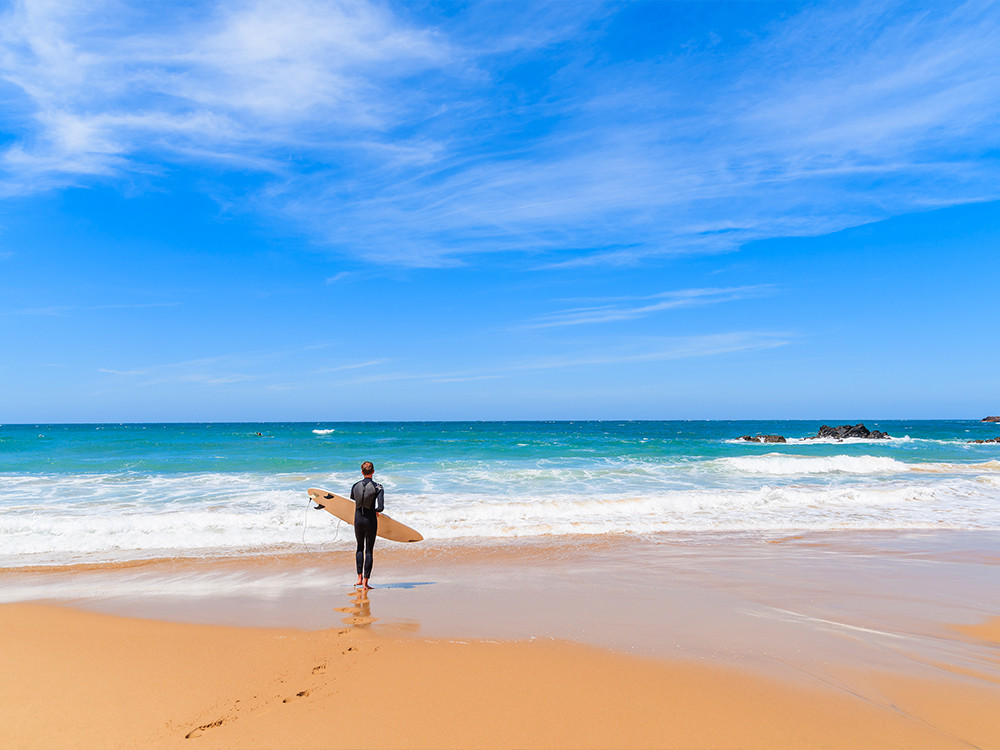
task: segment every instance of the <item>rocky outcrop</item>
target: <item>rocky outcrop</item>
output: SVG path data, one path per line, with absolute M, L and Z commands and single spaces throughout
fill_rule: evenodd
M 1000 436 L 995 438 L 987 439 L 975 439 L 965 441 L 968 443 L 982 444 L 991 443 L 996 443 L 1000 444 Z
M 1000 423 L 1000 416 L 987 416 L 981 420 L 981 422 L 988 423 Z
M 827 425 L 822 425 L 814 439 L 823 438 L 830 438 L 840 440 L 851 438 L 870 439 L 889 439 L 890 436 L 884 432 L 868 430 L 862 422 L 856 425 L 843 425 L 836 427 L 831 427 Z
M 862 422 L 856 425 L 843 425 L 836 427 L 822 425 L 817 435 L 804 438 L 813 439 L 827 438 L 841 440 L 850 438 L 871 439 L 890 439 L 889 434 L 876 430 L 868 430 Z M 739 439 L 747 442 L 768 443 L 787 443 L 786 437 L 779 435 L 771 435 L 757 434 L 755 435 L 743 435 Z
M 753 436 L 749 435 L 740 436 L 740 439 L 748 442 L 769 443 L 787 443 L 786 438 L 780 435 L 766 435 L 758 434 Z

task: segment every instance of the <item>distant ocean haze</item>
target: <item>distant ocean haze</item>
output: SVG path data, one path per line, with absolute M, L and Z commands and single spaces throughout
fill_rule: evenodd
M 423 532 L 427 544 L 493 544 L 520 537 L 720 531 L 758 533 L 851 529 L 1000 529 L 1000 444 L 968 444 L 967 440 L 996 436 L 997 425 L 958 421 L 867 421 L 866 426 L 891 434 L 892 440 L 810 441 L 822 422 L 789 421 L 477 422 L 15 425 L 0 426 L 0 567 L 12 567 L 182 556 L 220 556 L 295 551 L 306 545 L 336 548 L 353 546 L 353 535 L 326 514 L 310 513 L 305 490 L 315 485 L 346 494 L 365 459 L 376 463 L 376 478 L 386 486 L 386 512 Z M 739 435 L 782 434 L 790 441 L 783 444 L 747 443 Z

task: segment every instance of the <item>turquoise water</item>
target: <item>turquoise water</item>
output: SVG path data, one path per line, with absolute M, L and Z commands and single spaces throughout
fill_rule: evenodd
M 387 512 L 421 530 L 430 542 L 486 540 L 521 536 L 720 530 L 739 531 L 825 529 L 1000 528 L 1000 444 L 972 445 L 966 440 L 1000 436 L 1000 425 L 968 421 L 869 421 L 865 426 L 890 433 L 891 441 L 810 441 L 821 421 L 695 422 L 629 422 L 148 424 L 144 425 L 8 425 L 0 427 L 0 563 L 7 566 L 194 554 L 235 554 L 292 548 L 298 544 L 348 544 L 325 514 L 308 515 L 305 490 L 314 485 L 345 493 L 363 460 L 372 460 L 387 491 Z M 754 444 L 736 440 L 741 434 L 776 433 L 790 438 L 787 444 Z

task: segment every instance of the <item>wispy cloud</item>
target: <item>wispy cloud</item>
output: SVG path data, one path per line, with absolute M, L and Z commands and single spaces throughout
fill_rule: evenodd
M 635 263 L 650 255 L 723 252 L 762 238 L 819 234 L 929 207 L 1000 198 L 996 153 L 1000 145 L 1000 16 L 988 1 L 922 8 L 900 3 L 814 4 L 755 29 L 756 38 L 698 40 L 647 59 L 613 59 L 600 46 L 617 5 L 548 4 L 514 12 L 504 3 L 473 4 L 447 16 L 371 2 L 260 1 L 193 7 L 169 16 L 112 3 L 16 2 L 0 23 L 0 75 L 7 83 L 9 108 L 3 124 L 15 137 L 0 155 L 0 195 L 101 180 L 157 178 L 174 163 L 195 164 L 223 175 L 248 170 L 262 174 L 264 185 L 239 204 L 297 226 L 339 253 L 394 265 L 437 266 L 466 262 L 485 253 L 528 253 L 539 266 Z M 547 69 L 532 89 L 511 84 L 519 65 Z
M 63 317 L 76 308 L 69 306 L 46 306 L 42 307 L 21 308 L 21 309 L 2 312 L 0 315 L 9 316 L 31 316 L 54 317 Z
M 685 307 L 723 303 L 761 296 L 772 292 L 772 287 L 765 285 L 720 288 L 683 289 L 636 297 L 598 300 L 594 304 L 559 311 L 538 317 L 523 324 L 527 328 L 546 328 L 633 320 L 666 310 Z
M 508 376 L 501 374 L 480 374 L 478 375 L 447 375 L 428 378 L 431 382 L 444 383 L 471 382 L 475 381 L 494 380 L 502 379 Z
M 189 7 L 183 12 L 158 13 L 153 6 L 126 7 L 110 0 L 78 5 L 28 0 L 13 4 L 0 23 L 0 77 L 21 93 L 13 101 L 21 136 L 1 154 L 2 190 L 9 194 L 152 170 L 159 161 L 209 161 L 276 173 L 287 172 L 287 159 L 272 150 L 317 155 L 362 147 L 403 116 L 416 92 L 389 83 L 446 62 L 448 45 L 432 32 L 406 24 L 380 4 L 360 2 L 332 4 L 307 0 L 243 2 Z
M 529 358 L 471 369 L 451 371 L 402 371 L 373 373 L 337 382 L 337 386 L 406 381 L 436 382 L 440 383 L 498 379 L 546 371 L 567 370 L 727 355 L 772 349 L 788 345 L 799 337 L 793 332 L 737 331 L 708 335 L 672 337 L 647 337 L 602 348 L 563 352 L 556 355 Z
M 749 45 L 720 69 L 713 55 L 593 68 L 587 81 L 571 80 L 566 92 L 535 103 L 534 120 L 555 123 L 532 139 L 501 137 L 496 143 L 452 141 L 433 166 L 375 172 L 353 183 L 349 195 L 322 173 L 312 177 L 314 188 L 285 204 L 287 212 L 312 226 L 340 249 L 394 264 L 442 265 L 483 252 L 527 252 L 544 259 L 543 265 L 629 264 L 651 255 L 729 251 L 748 241 L 771 237 L 819 234 L 927 207 L 1000 198 L 995 153 L 1000 137 L 993 124 L 1000 115 L 1000 22 L 980 5 L 965 5 L 949 13 L 906 14 L 898 7 L 837 6 L 776 23 L 760 42 Z M 332 228 L 352 224 L 352 241 L 344 242 Z
M 37 316 L 66 317 L 76 312 L 89 312 L 107 310 L 132 309 L 146 309 L 170 307 L 176 307 L 180 303 L 172 302 L 160 302 L 158 303 L 130 303 L 95 305 L 59 305 L 25 308 L 15 310 L 0 312 L 0 316 Z
M 339 282 L 349 278 L 354 274 L 348 271 L 341 271 L 328 278 L 324 281 L 326 285 L 331 285 Z
M 98 372 L 105 374 L 129 376 L 140 376 L 147 375 L 149 371 L 141 370 L 121 370 L 109 368 L 98 368 Z
M 651 338 L 595 352 L 586 352 L 526 361 L 514 367 L 515 371 L 548 370 L 595 366 L 672 360 L 723 355 L 778 348 L 787 345 L 797 337 L 789 332 L 771 332 L 742 331 L 698 336 Z
M 232 368 L 246 362 L 244 357 L 214 357 L 180 363 L 151 365 L 146 367 L 126 370 L 111 368 L 98 368 L 97 372 L 119 378 L 127 378 L 134 386 L 149 387 L 167 384 L 190 384 L 210 386 L 227 385 L 260 379 L 261 375 L 237 371 Z
M 369 368 L 378 366 L 386 363 L 390 360 L 384 359 L 376 359 L 364 361 L 344 363 L 312 370 L 312 374 L 319 374 Z
M 293 387 L 286 382 L 288 368 L 294 368 L 312 375 L 371 367 L 380 364 L 382 360 L 337 363 L 325 368 L 315 368 L 317 352 L 330 346 L 326 343 L 267 350 L 223 353 L 219 355 L 172 362 L 162 362 L 126 369 L 107 367 L 98 368 L 98 372 L 118 378 L 128 378 L 133 386 L 146 387 L 175 383 L 215 386 L 254 381 L 264 384 L 268 388 L 281 389 Z

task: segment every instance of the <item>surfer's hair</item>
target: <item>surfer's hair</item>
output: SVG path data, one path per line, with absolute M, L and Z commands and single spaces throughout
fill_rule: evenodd
M 373 463 L 369 461 L 364 461 L 361 466 L 361 471 L 363 475 L 372 475 L 375 469 Z

